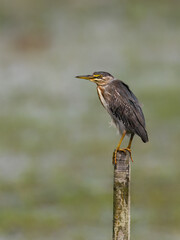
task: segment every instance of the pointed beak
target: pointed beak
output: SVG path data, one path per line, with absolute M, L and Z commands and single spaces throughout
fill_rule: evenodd
M 81 76 L 76 76 L 76 78 L 84 79 L 88 80 L 93 81 L 94 77 L 93 75 L 79 75 Z

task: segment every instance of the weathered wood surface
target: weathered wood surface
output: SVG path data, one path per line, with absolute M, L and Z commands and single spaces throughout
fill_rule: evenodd
M 130 240 L 130 160 L 129 153 L 119 152 L 117 154 L 117 163 L 114 167 L 114 180 L 113 199 L 113 240 Z

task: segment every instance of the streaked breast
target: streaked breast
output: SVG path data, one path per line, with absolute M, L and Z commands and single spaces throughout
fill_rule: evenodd
M 107 111 L 108 109 L 108 104 L 107 104 L 105 99 L 104 98 L 103 94 L 104 90 L 105 89 L 101 87 L 97 87 L 97 90 L 99 98 L 102 104 L 105 108 Z

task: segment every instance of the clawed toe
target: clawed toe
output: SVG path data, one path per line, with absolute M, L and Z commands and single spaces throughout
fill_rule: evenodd
M 113 153 L 112 164 L 115 165 L 117 164 L 117 149 L 115 149 Z
M 130 155 L 131 161 L 133 162 L 132 156 L 131 149 L 127 147 L 128 148 L 122 149 L 128 151 Z
M 115 165 L 117 164 L 117 153 L 118 151 L 126 153 L 126 151 L 128 151 L 130 155 L 131 161 L 133 162 L 131 150 L 130 148 L 125 148 L 121 149 L 115 149 L 115 152 L 114 150 L 113 155 L 112 164 Z

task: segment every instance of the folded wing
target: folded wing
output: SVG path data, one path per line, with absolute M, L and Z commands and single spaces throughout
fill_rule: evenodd
M 134 133 L 140 136 L 143 142 L 147 142 L 148 140 L 148 136 L 145 127 L 145 119 L 141 108 L 137 98 L 136 97 L 129 88 L 126 84 L 119 80 L 113 80 L 109 86 L 109 89 L 111 89 L 111 101 L 109 102 L 113 103 L 109 106 L 111 110 L 114 117 L 119 119 L 124 125 L 128 132 L 133 133 Z

